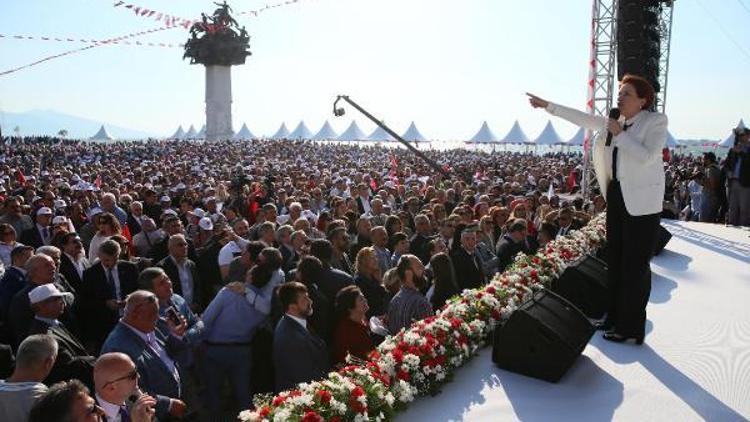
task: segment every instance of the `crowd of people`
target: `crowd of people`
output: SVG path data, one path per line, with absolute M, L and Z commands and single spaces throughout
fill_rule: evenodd
M 404 150 L 375 146 L 266 141 L 209 143 L 167 141 L 97 144 L 49 138 L 31 138 L 0 149 L 0 256 L 4 269 L 0 289 L 0 379 L 0 413 L 3 420 L 149 420 L 233 418 L 239 410 L 251 408 L 253 394 L 281 391 L 321 377 L 350 359 L 365 359 L 380 340 L 434 313 L 463 289 L 480 287 L 512 263 L 517 252 L 531 253 L 554 238 L 577 229 L 606 208 L 604 199 L 595 189 L 587 199 L 580 196 L 582 157 L 574 153 L 535 154 L 478 152 L 466 150 L 424 151 L 446 171 L 443 175 Z M 720 167 L 705 160 L 697 175 L 692 172 L 699 162 L 690 156 L 672 156 L 665 162 L 668 178 L 664 217 L 721 221 L 721 211 L 707 207 L 722 185 L 713 168 L 728 176 L 725 183 L 746 185 L 746 152 L 737 149 L 733 164 Z M 747 219 L 748 211 L 741 202 L 736 211 L 727 205 L 729 218 Z

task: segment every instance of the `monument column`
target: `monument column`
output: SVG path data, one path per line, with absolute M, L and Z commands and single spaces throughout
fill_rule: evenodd
M 231 106 L 232 102 L 231 77 L 231 66 L 213 65 L 206 65 L 205 70 L 206 136 L 206 141 L 214 141 L 231 139 L 233 135 Z
M 206 141 L 218 141 L 231 139 L 233 135 L 231 105 L 232 107 L 231 66 L 244 64 L 247 56 L 251 54 L 249 50 L 249 37 L 244 27 L 240 27 L 230 13 L 232 9 L 224 2 L 215 10 L 212 17 L 202 13 L 200 22 L 196 22 L 190 29 L 190 37 L 185 44 L 185 52 L 183 58 L 190 58 L 190 64 L 201 64 L 205 66 L 205 96 L 206 130 L 205 135 Z

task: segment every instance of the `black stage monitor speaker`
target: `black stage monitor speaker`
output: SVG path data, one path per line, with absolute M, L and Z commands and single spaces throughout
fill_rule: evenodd
M 563 376 L 583 350 L 595 332 L 595 328 L 583 314 L 567 300 L 548 290 L 542 290 L 534 293 L 531 299 L 525 302 L 514 312 L 506 323 L 495 331 L 492 357 L 494 363 L 502 369 L 551 382 L 557 382 Z
M 659 228 L 659 233 L 657 238 L 657 242 L 655 246 L 654 255 L 655 256 L 660 254 L 670 240 L 672 235 L 667 229 L 660 225 Z
M 611 292 L 609 286 L 606 262 L 592 255 L 585 255 L 567 267 L 559 279 L 552 282 L 551 289 L 577 307 L 589 318 L 598 319 L 602 318 L 607 311 L 607 307 L 610 301 Z

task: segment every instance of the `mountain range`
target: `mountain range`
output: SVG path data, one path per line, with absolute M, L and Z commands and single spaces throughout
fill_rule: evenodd
M 53 110 L 32 110 L 25 112 L 0 112 L 0 124 L 3 136 L 14 136 L 14 128 L 18 127 L 20 135 L 24 136 L 43 135 L 56 136 L 60 130 L 68 130 L 67 138 L 76 139 L 86 139 L 93 136 L 103 124 L 109 134 L 116 139 L 144 139 L 150 137 L 159 137 L 160 135 L 139 130 L 109 124 L 109 123 L 63 113 Z

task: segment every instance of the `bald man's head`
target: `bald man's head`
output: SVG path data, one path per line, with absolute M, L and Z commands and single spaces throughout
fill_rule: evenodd
M 137 388 L 137 370 L 135 365 L 127 354 L 114 352 L 101 355 L 97 360 L 94 367 L 94 381 L 96 393 L 109 402 L 115 404 L 123 403 Z

